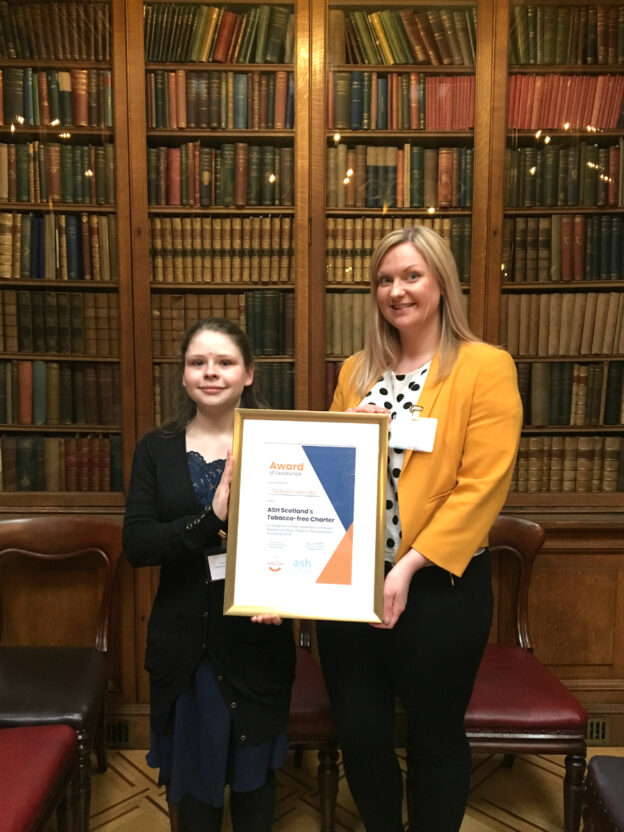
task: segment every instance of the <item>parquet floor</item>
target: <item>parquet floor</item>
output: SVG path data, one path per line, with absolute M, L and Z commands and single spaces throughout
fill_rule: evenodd
M 471 798 L 461 832 L 560 832 L 563 828 L 562 799 L 563 759 L 555 756 L 519 756 L 512 768 L 501 767 L 501 757 L 491 755 L 474 757 Z M 114 750 L 109 752 L 109 767 L 107 773 L 94 775 L 92 781 L 92 832 L 168 832 L 169 826 L 163 789 L 158 788 L 154 771 L 146 767 L 144 751 Z M 318 832 L 320 826 L 316 787 L 316 754 L 308 751 L 300 769 L 295 769 L 292 755 L 278 775 L 278 800 L 273 832 Z M 364 832 L 343 777 L 341 775 L 337 814 L 337 832 Z M 593 748 L 589 753 L 606 753 L 624 756 L 624 748 Z M 231 832 L 231 825 L 226 821 L 222 832 Z

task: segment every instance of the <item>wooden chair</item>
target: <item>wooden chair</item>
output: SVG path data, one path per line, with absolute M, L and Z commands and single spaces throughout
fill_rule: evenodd
M 292 694 L 288 726 L 289 745 L 295 750 L 296 760 L 300 762 L 303 750 L 316 750 L 318 754 L 318 776 L 319 798 L 321 810 L 321 832 L 334 832 L 336 802 L 338 790 L 338 760 L 337 737 L 331 714 L 330 704 L 321 668 L 311 653 L 311 621 L 301 621 L 299 643 L 297 647 L 295 679 Z
M 114 575 L 121 550 L 121 523 L 112 517 L 38 516 L 0 521 L 0 664 L 0 727 L 66 723 L 76 731 L 79 751 L 78 832 L 87 832 L 89 826 L 91 750 L 95 748 L 99 770 L 106 769 L 104 707 L 108 681 L 107 660 L 108 636 Z
M 545 534 L 541 526 L 528 519 L 499 515 L 490 531 L 490 552 L 494 558 L 511 557 L 514 562 L 517 579 L 512 605 L 514 645 L 488 644 L 481 663 L 465 719 L 467 735 L 473 751 L 504 754 L 505 764 L 510 765 L 516 753 L 561 754 L 565 756 L 564 803 L 564 832 L 578 832 L 581 817 L 586 750 L 585 733 L 587 718 L 586 712 L 562 683 L 558 681 L 534 655 L 528 625 L 528 594 L 533 562 L 544 542 Z M 399 704 L 397 708 L 397 746 L 405 745 L 406 728 L 404 715 Z M 499 598 L 499 610 L 504 607 Z
M 56 811 L 58 832 L 73 832 L 74 803 L 77 789 L 78 756 L 77 735 L 73 729 L 65 725 L 43 725 L 0 729 L 0 832 L 44 832 L 52 815 Z
M 514 608 L 515 645 L 489 644 L 486 648 L 465 719 L 468 738 L 473 751 L 503 753 L 509 762 L 516 753 L 546 754 L 560 754 L 565 756 L 565 774 L 563 790 L 564 832 L 578 832 L 581 815 L 586 752 L 585 738 L 587 715 L 584 709 L 561 682 L 535 657 L 528 624 L 528 597 L 533 561 L 544 543 L 545 533 L 541 526 L 531 520 L 501 515 L 495 521 L 490 534 L 490 551 L 494 557 L 511 556 L 516 562 L 518 576 Z
M 590 760 L 587 772 L 585 798 L 583 812 L 584 832 L 622 832 L 624 828 L 624 758 L 606 755 L 597 755 Z

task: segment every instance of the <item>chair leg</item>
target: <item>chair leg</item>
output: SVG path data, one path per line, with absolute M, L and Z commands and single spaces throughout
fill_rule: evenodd
M 89 828 L 90 814 L 91 782 L 91 744 L 89 741 L 89 737 L 83 734 L 78 734 L 79 765 L 78 780 L 77 813 L 77 828 L 76 832 L 88 832 Z
M 338 788 L 338 751 L 334 744 L 333 746 L 321 748 L 318 753 L 319 765 L 317 770 L 321 813 L 321 832 L 335 832 L 335 816 Z
M 584 796 L 584 776 L 586 765 L 586 759 L 584 755 L 568 755 L 565 759 L 564 798 L 564 832 L 579 832 Z
M 73 832 L 77 828 L 76 824 L 78 795 L 78 768 L 76 768 L 57 808 L 56 814 L 57 826 L 57 832 Z
M 97 761 L 97 770 L 100 772 L 105 772 L 107 768 L 106 745 L 106 718 L 104 704 L 102 707 L 95 730 L 94 745 Z
M 171 832 L 178 832 L 178 823 L 177 806 L 174 804 L 172 804 L 167 801 L 168 811 L 169 815 L 170 827 Z

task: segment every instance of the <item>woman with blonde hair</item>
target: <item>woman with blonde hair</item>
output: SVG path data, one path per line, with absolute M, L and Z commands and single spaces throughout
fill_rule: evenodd
M 389 414 L 389 446 L 386 497 L 384 610 L 382 623 L 318 622 L 319 649 L 340 739 L 346 777 L 367 832 L 402 832 L 402 776 L 393 746 L 395 698 L 401 698 L 408 722 L 408 797 L 411 832 L 457 832 L 461 825 L 469 790 L 470 752 L 464 729 L 464 717 L 491 623 L 492 597 L 487 535 L 506 498 L 518 446 L 522 415 L 514 363 L 508 353 L 480 341 L 470 330 L 463 307 L 456 266 L 450 248 L 437 233 L 421 225 L 392 231 L 380 243 L 371 257 L 371 299 L 365 349 L 344 362 L 331 408 L 335 411 L 381 412 Z

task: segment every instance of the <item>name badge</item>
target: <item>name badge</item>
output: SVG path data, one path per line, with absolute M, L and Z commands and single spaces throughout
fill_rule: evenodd
M 220 554 L 206 555 L 207 566 L 211 581 L 225 580 L 226 564 L 226 553 L 218 553 Z
M 429 453 L 433 450 L 437 425 L 437 418 L 404 418 L 399 417 L 391 423 L 389 442 L 389 447 L 407 450 L 407 449 Z

